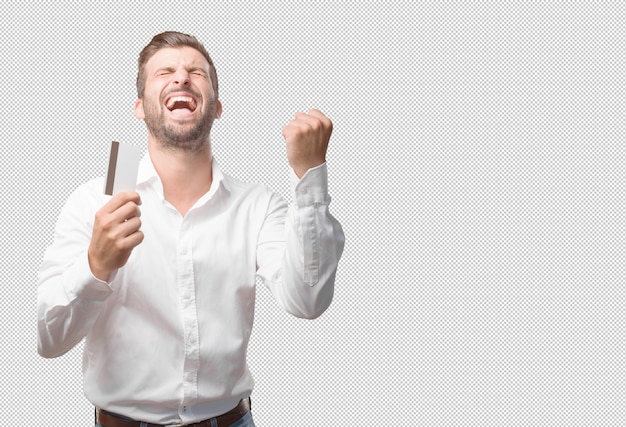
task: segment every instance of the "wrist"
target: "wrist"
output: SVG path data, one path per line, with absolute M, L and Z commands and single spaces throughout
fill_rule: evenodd
M 103 282 L 108 282 L 111 276 L 113 270 L 100 265 L 94 259 L 90 251 L 88 251 L 88 259 L 89 267 L 93 276 L 97 279 Z

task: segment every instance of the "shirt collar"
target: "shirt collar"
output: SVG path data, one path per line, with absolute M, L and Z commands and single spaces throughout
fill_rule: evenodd
M 146 186 L 154 185 L 159 194 L 163 197 L 163 186 L 160 178 L 154 166 L 148 152 L 147 151 L 140 161 L 137 180 L 137 187 L 138 189 L 145 185 Z M 221 184 L 226 188 L 224 174 L 213 156 L 212 161 L 212 183 L 210 189 L 205 195 L 201 197 L 201 200 L 209 200 L 218 190 Z

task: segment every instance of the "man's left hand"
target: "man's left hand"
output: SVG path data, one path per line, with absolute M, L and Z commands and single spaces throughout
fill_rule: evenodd
M 309 169 L 322 165 L 326 160 L 326 153 L 333 126 L 331 120 L 320 111 L 312 108 L 308 113 L 298 112 L 292 120 L 282 128 L 282 133 L 286 143 L 287 157 L 290 165 L 300 179 Z

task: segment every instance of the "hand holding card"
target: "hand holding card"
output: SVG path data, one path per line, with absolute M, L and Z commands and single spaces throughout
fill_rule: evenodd
M 139 205 L 142 203 L 139 194 L 135 192 L 140 156 L 140 150 L 134 146 L 113 141 L 111 147 L 108 170 L 105 182 L 104 194 L 113 196 L 95 215 L 92 236 L 88 251 L 89 264 L 93 275 L 100 280 L 108 281 L 113 271 L 126 263 L 133 249 L 143 241 L 143 234 L 140 230 L 141 225 Z

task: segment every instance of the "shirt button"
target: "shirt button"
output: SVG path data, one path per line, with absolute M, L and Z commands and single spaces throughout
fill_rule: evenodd
M 300 193 L 302 194 L 306 194 L 308 191 L 307 187 L 304 187 L 304 186 L 300 188 Z
M 181 247 L 179 251 L 181 255 L 185 255 L 189 252 L 188 251 L 187 247 Z

